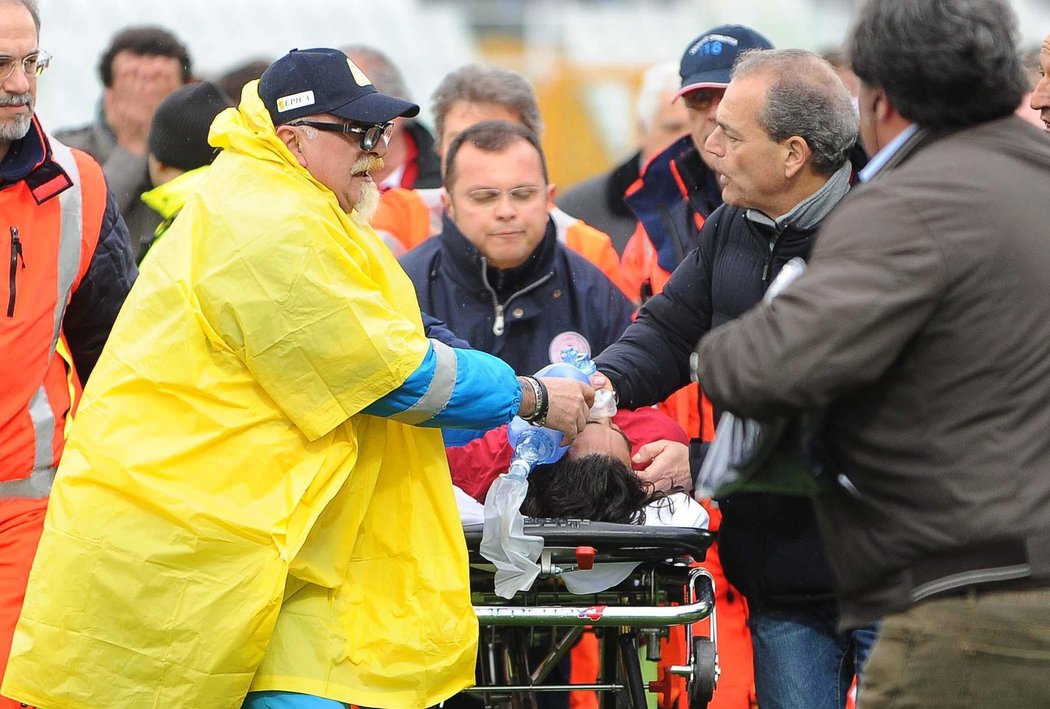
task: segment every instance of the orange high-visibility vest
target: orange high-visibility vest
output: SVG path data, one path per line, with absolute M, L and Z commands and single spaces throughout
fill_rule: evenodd
M 65 444 L 66 427 L 80 395 L 80 385 L 63 332 L 63 319 L 71 297 L 89 267 L 99 236 L 106 203 L 106 187 L 101 168 L 85 154 L 71 149 L 41 133 L 41 140 L 50 145 L 52 162 L 61 167 L 49 181 L 31 186 L 24 180 L 0 190 L 0 257 L 0 263 L 8 266 L 0 288 L 0 351 L 12 376 L 4 377 L 0 386 L 0 498 L 46 498 Z M 42 130 L 35 121 L 31 130 Z

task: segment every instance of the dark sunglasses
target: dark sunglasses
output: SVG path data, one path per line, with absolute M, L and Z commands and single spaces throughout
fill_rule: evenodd
M 725 89 L 717 88 L 707 88 L 692 91 L 683 95 L 683 103 L 690 109 L 697 111 L 706 111 L 715 103 L 720 102 L 725 93 Z
M 306 120 L 300 120 L 287 124 L 291 126 L 308 126 L 322 131 L 361 135 L 361 146 L 364 151 L 372 151 L 382 139 L 385 144 L 389 144 L 392 122 L 363 126 L 350 123 L 337 123 Z

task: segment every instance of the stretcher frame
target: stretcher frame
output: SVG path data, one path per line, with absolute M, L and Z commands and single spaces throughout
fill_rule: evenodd
M 531 589 L 504 600 L 494 593 L 494 567 L 480 556 L 481 525 L 465 528 L 471 563 L 472 598 L 481 629 L 476 685 L 466 691 L 483 699 L 487 708 L 536 709 L 539 693 L 584 690 L 597 691 L 600 709 L 645 709 L 647 690 L 661 693 L 663 707 L 671 692 L 670 675 L 685 677 L 690 709 L 704 709 L 710 700 L 719 677 L 714 579 L 699 565 L 714 537 L 707 530 L 600 523 L 583 520 L 526 520 L 525 533 L 544 538 L 539 577 Z M 595 683 L 545 683 L 552 671 L 588 627 L 599 636 L 600 674 Z M 570 594 L 560 577 L 564 573 L 599 563 L 635 562 L 639 564 L 624 581 L 604 591 L 583 595 Z M 660 660 L 660 639 L 676 626 L 684 626 L 687 654 L 685 664 L 664 666 L 664 674 L 657 682 L 643 683 L 639 650 L 644 641 L 647 660 Z M 695 635 L 693 624 L 708 618 L 710 636 Z

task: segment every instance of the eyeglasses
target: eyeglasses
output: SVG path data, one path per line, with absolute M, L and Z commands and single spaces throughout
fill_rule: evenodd
M 392 122 L 362 126 L 350 123 L 337 123 L 306 120 L 301 120 L 287 124 L 293 126 L 308 126 L 323 131 L 362 135 L 361 146 L 364 151 L 371 151 L 376 147 L 381 139 L 388 145 L 392 127 Z
M 683 101 L 687 108 L 697 111 L 704 111 L 710 108 L 714 104 L 720 102 L 724 95 L 725 89 L 713 89 L 709 88 L 695 90 L 683 95 Z
M 491 208 L 497 205 L 504 193 L 508 194 L 512 202 L 517 205 L 526 205 L 533 201 L 539 196 L 543 194 L 543 188 L 538 186 L 521 186 L 506 191 L 495 189 L 478 189 L 466 193 L 466 198 L 477 207 L 486 208 Z
M 0 81 L 8 79 L 13 73 L 17 65 L 20 64 L 24 73 L 28 76 L 40 76 L 48 67 L 52 58 L 50 54 L 43 50 L 39 50 L 26 56 L 20 60 L 10 56 L 0 56 Z

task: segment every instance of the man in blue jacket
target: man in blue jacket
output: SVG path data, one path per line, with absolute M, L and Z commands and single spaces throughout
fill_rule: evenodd
M 423 310 L 446 322 L 453 331 L 479 349 L 502 358 L 517 372 L 532 372 L 559 360 L 562 348 L 570 345 L 587 354 L 599 352 L 617 339 L 629 322 L 633 306 L 597 267 L 559 243 L 547 207 L 552 191 L 538 138 L 525 127 L 502 121 L 487 121 L 470 127 L 454 139 L 446 153 L 445 196 L 446 213 L 441 234 L 406 254 L 400 261 L 413 282 Z

